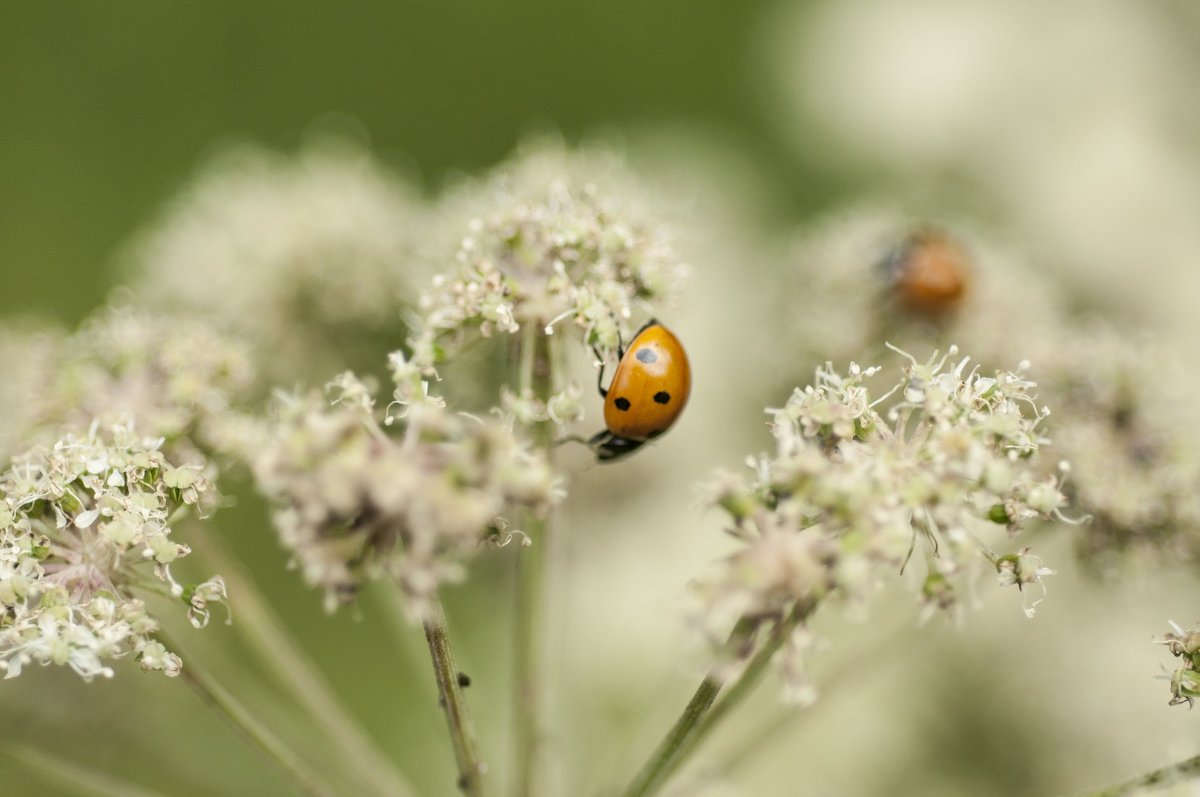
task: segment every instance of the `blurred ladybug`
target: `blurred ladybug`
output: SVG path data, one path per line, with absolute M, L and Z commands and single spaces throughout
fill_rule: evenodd
M 611 461 L 630 454 L 648 441 L 665 433 L 681 414 L 689 398 L 691 383 L 690 367 L 685 351 L 676 336 L 655 320 L 651 320 L 637 334 L 626 350 L 620 352 L 618 365 L 607 390 L 602 386 L 604 370 L 602 365 L 597 388 L 604 399 L 604 417 L 606 428 L 587 441 L 600 461 Z
M 971 266 L 967 253 L 959 243 L 944 232 L 935 228 L 925 227 L 911 233 L 885 257 L 881 265 L 899 302 L 908 310 L 930 316 L 940 316 L 956 308 L 967 290 L 968 278 Z

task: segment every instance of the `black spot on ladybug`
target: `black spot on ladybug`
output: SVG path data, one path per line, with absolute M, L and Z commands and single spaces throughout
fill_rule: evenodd
M 657 403 L 661 404 L 665 404 L 669 403 L 671 397 L 669 393 L 665 391 L 659 391 L 653 396 L 653 400 Z
M 636 353 L 636 359 L 643 363 L 654 363 L 657 359 L 657 354 L 649 347 L 640 348 Z
M 622 411 L 628 411 L 631 405 L 630 402 L 627 398 L 622 397 L 615 399 L 614 403 L 617 408 Z

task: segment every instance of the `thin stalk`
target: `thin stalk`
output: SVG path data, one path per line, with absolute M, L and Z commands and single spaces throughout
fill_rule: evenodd
M 97 797 L 164 797 L 161 793 L 138 786 L 101 770 L 92 768 L 71 760 L 32 747 L 21 745 L 10 746 L 5 744 L 4 753 L 40 774 L 45 779 L 70 789 L 72 793 Z
M 659 790 L 717 724 L 752 691 L 768 668 L 771 660 L 797 626 L 811 613 L 817 603 L 813 600 L 796 605 L 788 616 L 776 624 L 763 645 L 749 661 L 740 674 L 722 696 L 723 681 L 715 671 L 706 676 L 682 714 L 625 791 L 623 797 L 648 797 Z M 736 653 L 738 647 L 746 643 L 757 622 L 743 618 L 735 628 L 725 647 L 727 651 Z
M 1083 793 L 1078 797 L 1126 797 L 1142 792 L 1160 789 L 1200 777 L 1200 755 L 1159 769 L 1130 780 L 1096 791 Z
M 826 697 L 811 707 L 782 708 L 775 716 L 749 732 L 737 743 L 721 752 L 711 761 L 706 761 L 704 773 L 706 777 L 724 778 L 754 764 L 756 757 L 762 754 L 798 725 L 802 719 L 827 710 L 832 702 Z M 869 655 L 865 650 L 845 657 L 849 661 L 838 665 L 821 686 L 822 694 L 829 692 L 836 686 L 859 679 L 870 674 L 880 657 Z M 901 645 L 895 647 L 896 652 L 889 657 L 889 664 L 894 665 L 912 656 L 918 647 Z M 871 647 L 893 648 L 886 645 L 876 644 Z
M 654 792 L 665 774 L 667 765 L 679 754 L 704 716 L 711 708 L 723 686 L 722 682 L 710 674 L 704 678 L 678 719 L 624 793 L 625 797 L 644 797 Z
M 724 679 L 715 669 L 705 677 L 679 717 L 623 794 L 627 797 L 641 797 L 652 792 L 661 776 L 665 767 L 681 750 L 704 716 L 710 709 L 724 685 Z M 722 648 L 725 654 L 731 657 L 738 656 L 739 650 L 749 642 L 758 624 L 756 620 L 743 617 L 735 626 Z
M 415 790 L 391 760 L 381 752 L 350 714 L 308 656 L 270 608 L 264 597 L 245 573 L 210 535 L 195 535 L 199 542 L 195 547 L 202 558 L 225 579 L 229 592 L 237 607 L 235 627 L 260 661 L 293 696 L 318 722 L 332 743 L 346 760 L 350 771 L 356 773 L 373 793 L 390 797 L 404 797 L 415 794 Z
M 436 595 L 430 596 L 428 614 L 423 624 L 440 696 L 440 703 L 445 711 L 459 774 L 458 786 L 467 797 L 481 797 L 484 793 L 482 778 L 486 768 L 479 754 L 473 726 L 465 701 L 447 630 L 444 611 Z
M 796 628 L 811 612 L 816 603 L 806 603 L 796 606 L 788 617 L 774 628 L 763 646 L 751 659 L 737 680 L 703 718 L 683 748 L 666 770 L 665 776 L 672 774 L 733 708 L 739 705 L 753 690 L 770 667 L 771 661 Z
M 315 797 L 332 797 L 336 792 L 306 765 L 304 760 L 294 752 L 269 730 L 255 719 L 248 709 L 216 682 L 208 672 L 190 662 L 182 670 L 181 677 L 196 692 L 200 699 L 215 710 L 245 739 L 250 742 L 273 764 L 283 772 L 302 793 Z M 172 650 L 178 650 L 160 629 L 159 636 Z
M 545 588 L 552 543 L 552 529 L 548 518 L 540 518 L 530 514 L 524 520 L 524 529 L 534 543 L 519 552 L 516 568 L 517 589 L 514 610 L 514 756 L 515 760 L 513 790 L 514 797 L 535 797 L 540 793 L 541 749 L 545 734 L 544 711 L 543 641 L 540 633 L 545 615 Z M 551 338 L 530 324 L 521 342 L 520 361 L 520 388 L 531 391 L 536 398 L 545 402 L 554 391 Z M 549 459 L 553 450 L 554 426 L 546 421 L 532 425 L 530 431 L 533 445 Z

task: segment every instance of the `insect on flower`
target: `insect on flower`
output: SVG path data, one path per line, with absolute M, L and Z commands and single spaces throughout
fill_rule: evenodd
M 665 433 L 679 417 L 688 401 L 691 385 L 690 367 L 685 351 L 676 336 L 653 318 L 636 335 L 628 348 L 620 352 L 619 361 L 608 389 L 603 388 L 603 365 L 600 371 L 597 384 L 600 395 L 605 399 L 604 414 L 606 428 L 587 441 L 600 461 L 611 461 L 630 454 L 648 441 Z

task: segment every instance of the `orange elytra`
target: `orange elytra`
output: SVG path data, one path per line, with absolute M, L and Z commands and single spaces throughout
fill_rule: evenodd
M 618 365 L 607 390 L 602 387 L 603 367 L 600 372 L 597 388 L 604 399 L 604 416 L 606 428 L 588 441 L 600 461 L 610 461 L 629 454 L 648 441 L 665 433 L 677 420 L 687 403 L 691 387 L 690 367 L 685 351 L 676 336 L 655 320 L 651 320 L 637 334 L 627 349 L 620 353 Z
M 925 227 L 912 232 L 886 257 L 882 265 L 901 304 L 908 310 L 930 316 L 940 316 L 957 307 L 966 292 L 971 265 L 969 255 L 958 242 L 940 229 Z

